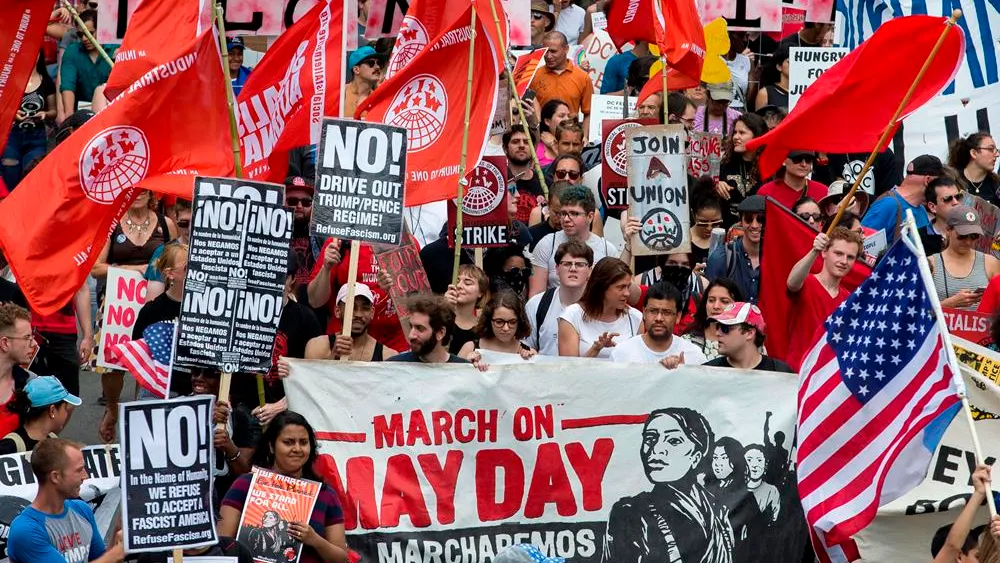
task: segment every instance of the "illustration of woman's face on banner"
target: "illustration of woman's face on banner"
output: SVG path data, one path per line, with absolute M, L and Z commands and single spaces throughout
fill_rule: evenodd
M 703 458 L 701 448 L 686 432 L 674 417 L 666 414 L 656 415 L 647 423 L 643 433 L 643 443 L 641 451 L 643 465 L 648 479 L 654 483 L 668 483 L 680 480 L 687 476 L 699 465 Z

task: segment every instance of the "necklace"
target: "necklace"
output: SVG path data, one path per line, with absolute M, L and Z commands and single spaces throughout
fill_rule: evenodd
M 130 213 L 125 216 L 125 223 L 132 233 L 137 233 L 141 234 L 147 229 L 150 223 L 150 215 L 152 214 L 147 213 L 145 220 L 140 223 L 138 222 L 133 222 L 132 218 Z
M 974 192 L 978 195 L 981 190 L 982 186 L 986 179 L 986 178 L 977 183 L 972 181 L 966 177 L 969 184 L 974 190 L 969 190 Z

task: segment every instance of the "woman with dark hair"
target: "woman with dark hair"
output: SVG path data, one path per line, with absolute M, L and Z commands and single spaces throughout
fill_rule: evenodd
M 646 477 L 653 485 L 653 490 L 621 499 L 614 504 L 609 515 L 602 557 L 602 563 L 641 563 L 682 562 L 733 563 L 734 539 L 726 508 L 719 505 L 698 479 L 699 475 L 709 464 L 714 445 L 713 432 L 707 420 L 700 413 L 690 409 L 673 407 L 652 412 L 644 426 L 640 454 Z
M 13 402 L 8 403 L 7 408 L 18 416 L 19 422 L 18 428 L 0 439 L 0 455 L 32 451 L 35 445 L 61 432 L 67 423 L 74 408 L 82 404 L 81 398 L 69 393 L 59 380 L 54 375 L 30 378 L 23 390 L 15 390 Z
M 708 318 L 720 314 L 730 303 L 743 301 L 744 297 L 742 291 L 736 283 L 727 278 L 719 278 L 709 283 L 702 294 L 695 313 L 693 322 L 684 337 L 700 347 L 708 361 L 720 357 L 718 345 L 718 335 L 716 330 L 709 326 Z
M 804 196 L 795 202 L 792 208 L 793 213 L 805 221 L 814 229 L 818 229 L 822 224 L 824 217 L 819 205 L 812 197 Z
M 753 529 L 755 523 L 760 520 L 760 511 L 754 499 L 747 489 L 747 467 L 744 455 L 744 446 L 732 437 L 721 437 L 714 444 L 711 461 L 711 472 L 705 476 L 705 487 L 712 495 L 726 506 L 731 526 L 734 532 L 734 561 L 752 561 L 743 548 L 748 529 Z
M 25 86 L 24 93 L 17 108 L 11 128 L 0 158 L 0 169 L 2 169 L 2 178 L 8 190 L 13 190 L 27 173 L 25 167 L 33 161 L 45 155 L 47 148 L 47 138 L 46 123 L 55 119 L 57 111 L 56 98 L 56 86 L 45 67 L 44 53 L 40 53 Z
M 295 412 L 286 410 L 275 417 L 263 433 L 252 458 L 253 465 L 270 470 L 283 476 L 320 481 L 313 468 L 317 455 L 315 432 L 303 416 Z M 305 563 L 335 562 L 342 563 L 348 560 L 343 513 L 337 494 L 325 482 L 321 488 L 308 522 L 289 522 L 288 533 L 292 540 L 300 542 L 304 545 L 299 561 Z M 245 506 L 253 474 L 249 473 L 238 477 L 223 500 L 217 530 L 221 536 L 238 537 L 240 519 Z
M 757 92 L 755 109 L 759 110 L 767 106 L 773 106 L 788 111 L 789 107 L 789 49 L 783 46 L 775 53 L 770 62 L 775 68 L 778 80 L 765 86 Z
M 558 326 L 559 356 L 609 358 L 612 349 L 619 340 L 625 340 L 643 332 L 642 314 L 628 305 L 628 301 L 633 273 L 627 264 L 617 258 L 605 257 L 594 266 L 580 301 L 567 307 L 559 317 Z
M 755 114 L 744 114 L 734 121 L 733 133 L 726 139 L 725 150 L 720 167 L 719 179 L 715 186 L 715 193 L 727 203 L 726 214 L 724 218 L 726 228 L 739 220 L 738 206 L 747 196 L 756 193 L 763 183 L 758 169 L 757 160 L 761 149 L 747 152 L 746 143 L 755 138 L 764 135 L 768 129 L 763 119 Z
M 508 291 L 493 296 L 481 312 L 476 329 L 478 338 L 464 346 L 460 355 L 476 364 L 481 358 L 480 349 L 518 355 L 527 360 L 538 352 L 521 341 L 531 335 L 531 327 L 525 312 L 524 305 L 518 296 Z
M 286 547 L 292 547 L 291 541 L 281 526 L 282 521 L 277 511 L 269 510 L 264 512 L 261 518 L 261 527 L 250 529 L 246 541 L 252 553 L 256 556 L 263 556 L 272 558 L 276 561 L 280 561 L 282 553 Z
M 1000 205 L 1000 178 L 994 171 L 999 153 L 995 139 L 987 132 L 976 132 L 965 138 L 959 138 L 951 144 L 949 151 L 949 166 L 959 172 L 962 189 L 972 195 L 978 196 L 995 205 Z
M 555 133 L 558 126 L 563 120 L 572 119 L 567 103 L 559 99 L 549 99 L 541 108 L 539 126 L 539 142 L 536 148 L 537 157 L 540 165 L 544 167 L 551 163 L 558 154 Z

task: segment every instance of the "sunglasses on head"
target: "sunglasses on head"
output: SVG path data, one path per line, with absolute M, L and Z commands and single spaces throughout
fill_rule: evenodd
M 798 155 L 794 157 L 789 157 L 792 163 L 796 164 L 800 164 L 804 162 L 812 163 L 815 161 L 815 157 L 811 155 Z
M 285 199 L 288 207 L 295 207 L 300 204 L 305 208 L 311 207 L 313 200 L 310 198 L 303 198 L 289 197 Z
M 575 170 L 555 170 L 555 177 L 561 180 L 569 178 L 569 179 L 574 181 L 580 178 L 581 174 Z

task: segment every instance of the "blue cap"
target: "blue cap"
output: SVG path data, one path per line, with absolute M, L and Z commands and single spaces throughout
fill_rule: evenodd
M 24 387 L 32 408 L 49 406 L 64 401 L 74 406 L 81 406 L 82 400 L 77 396 L 70 394 L 58 379 L 53 376 L 41 376 L 30 379 Z
M 375 58 L 381 60 L 382 57 L 370 46 L 364 46 L 354 51 L 350 54 L 347 68 L 351 69 L 360 64 L 365 60 L 371 58 Z
M 245 46 L 244 42 L 242 38 L 237 36 L 238 37 L 233 37 L 228 39 L 227 44 L 227 52 L 237 48 L 245 50 Z

